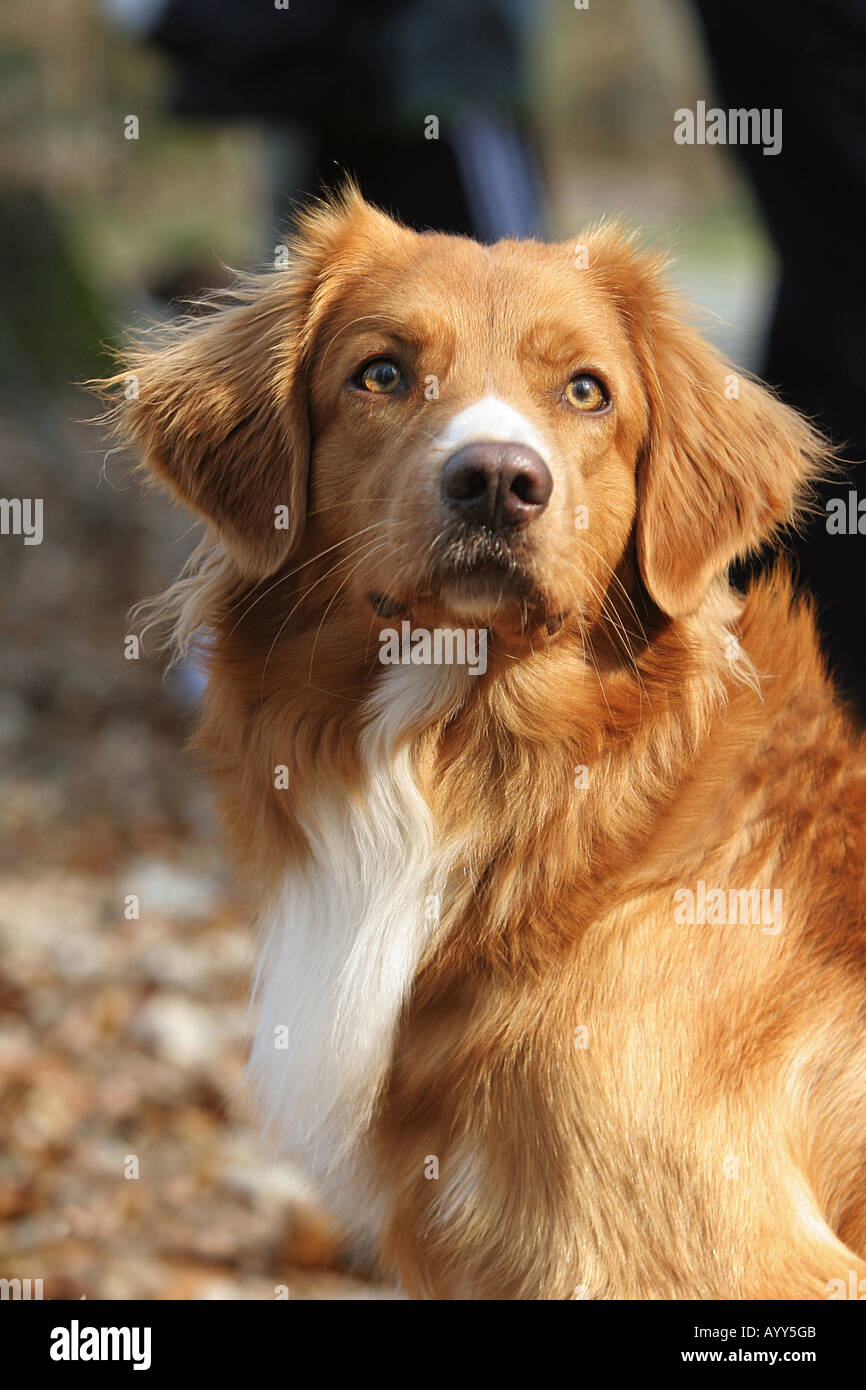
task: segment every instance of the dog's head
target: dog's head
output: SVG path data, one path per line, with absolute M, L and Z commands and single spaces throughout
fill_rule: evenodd
M 320 589 L 323 604 L 336 589 L 369 620 L 372 612 L 488 626 L 506 633 L 554 632 L 571 613 L 584 625 L 599 616 L 608 590 L 626 574 L 671 618 L 695 611 L 715 576 L 787 521 L 822 449 L 810 427 L 759 385 L 735 370 L 682 321 L 661 279 L 659 263 L 609 227 L 589 233 L 581 245 L 505 242 L 489 247 L 462 238 L 409 232 L 350 192 L 301 216 L 285 269 L 245 281 L 233 305 L 174 331 L 168 345 L 143 347 L 127 365 L 135 384 L 123 418 L 150 466 L 181 500 L 216 525 L 238 570 L 253 583 L 315 555 L 331 556 L 333 579 Z

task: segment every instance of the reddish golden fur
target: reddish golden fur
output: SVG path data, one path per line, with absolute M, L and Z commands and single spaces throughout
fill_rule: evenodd
M 491 390 L 528 416 L 554 446 L 554 497 L 523 550 L 533 589 L 497 611 L 488 669 L 463 700 L 407 731 L 419 787 L 454 866 L 442 916 L 400 1016 L 389 1070 L 361 1155 L 384 1196 L 381 1258 L 414 1296 L 511 1298 L 628 1297 L 827 1297 L 829 1279 L 866 1276 L 866 1038 L 864 926 L 866 791 L 862 753 L 821 667 L 812 617 L 781 573 L 741 599 L 727 588 L 726 566 L 790 518 L 824 451 L 809 427 L 759 385 L 740 377 L 738 400 L 724 393 L 730 367 L 681 322 L 652 262 L 609 228 L 589 235 L 590 269 L 573 267 L 570 247 L 507 243 L 495 248 L 402 230 L 351 194 L 301 220 L 290 271 L 248 282 L 236 306 L 129 355 L 141 389 L 121 418 L 161 480 L 223 532 L 171 597 L 182 637 L 203 622 L 213 635 L 210 687 L 198 742 L 210 761 L 237 861 L 265 899 L 307 845 L 299 815 L 324 786 L 346 799 L 364 795 L 359 736 L 365 698 L 380 674 L 370 590 L 402 598 L 418 626 L 449 622 L 431 557 L 438 474 L 424 465 L 437 409 L 445 420 Z M 754 925 L 684 926 L 673 920 L 674 892 L 702 880 L 723 886 L 781 888 L 786 921 L 775 936 Z M 398 340 L 419 384 L 431 372 L 441 384 L 438 402 L 347 399 L 345 384 L 357 364 Z M 556 390 L 581 367 L 602 368 L 613 385 L 615 412 L 595 422 L 565 412 Z M 446 1184 L 471 1163 L 479 1173 L 444 1220 L 436 1205 L 443 1187 L 424 1178 L 424 1156 L 436 1155 Z M 274 531 L 268 520 L 280 503 L 292 506 L 292 532 Z M 593 523 L 585 535 L 572 527 L 573 507 L 586 503 Z M 274 765 L 289 765 L 290 793 L 273 790 Z M 575 766 L 588 768 L 586 789 L 575 789 Z M 567 613 L 553 638 L 543 620 Z

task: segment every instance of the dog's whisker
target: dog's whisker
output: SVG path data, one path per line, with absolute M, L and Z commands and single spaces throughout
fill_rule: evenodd
M 275 647 L 287 625 L 296 611 L 305 601 L 310 594 L 330 577 L 341 566 L 347 563 L 365 547 L 363 546 L 347 555 L 342 557 L 302 593 L 281 623 L 268 649 L 262 673 L 259 698 L 263 698 L 265 676 L 270 659 Z M 375 537 L 370 542 L 365 544 L 375 544 Z
M 314 658 L 319 637 L 324 623 L 337 597 L 356 571 L 363 564 L 374 554 L 387 547 L 389 543 L 375 544 L 371 549 L 366 551 L 343 579 L 330 600 L 318 624 L 310 655 L 309 676 L 311 681 Z
M 618 576 L 610 563 L 592 543 L 586 538 L 585 534 L 581 533 L 581 545 L 586 545 L 606 567 L 610 580 L 617 584 L 623 596 L 630 607 L 640 630 L 640 634 L 646 644 L 649 640 L 631 596 Z
M 651 708 L 652 706 L 641 671 L 628 634 L 620 617 L 610 602 L 608 593 L 603 590 L 597 580 L 587 573 L 585 577 L 589 582 L 593 592 L 600 605 L 600 613 L 610 621 L 622 639 L 624 652 L 632 667 L 638 684 L 639 695 L 642 700 L 645 694 Z
M 384 520 L 363 528 L 342 540 L 335 543 L 278 578 L 262 592 L 257 595 L 244 612 L 237 620 L 229 634 L 231 636 L 249 614 L 255 606 L 282 584 L 308 566 L 317 562 L 333 551 L 354 540 L 366 532 L 387 524 Z

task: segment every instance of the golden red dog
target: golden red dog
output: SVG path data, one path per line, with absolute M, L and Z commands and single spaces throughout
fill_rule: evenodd
M 728 585 L 727 566 L 791 519 L 826 451 L 809 425 L 725 361 L 684 323 L 655 262 L 610 227 L 587 235 L 588 265 L 567 245 L 475 242 L 403 229 L 352 192 L 301 217 L 288 269 L 243 281 L 232 304 L 130 351 L 120 378 L 138 381 L 118 416 L 154 474 L 209 524 L 200 551 L 164 603 L 181 651 L 204 628 L 211 674 L 198 742 L 210 761 L 236 858 L 261 900 L 260 1021 L 251 1065 L 267 1120 L 318 1175 L 355 1246 L 366 1246 L 412 1295 L 442 1298 L 822 1298 L 866 1273 L 866 764 L 822 668 L 812 617 L 782 574 L 742 596 Z M 471 632 L 485 643 L 484 664 L 428 658 L 404 634 Z M 400 660 L 385 666 L 379 656 L 397 633 Z

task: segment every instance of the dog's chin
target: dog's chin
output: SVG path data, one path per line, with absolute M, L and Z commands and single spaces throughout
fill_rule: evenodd
M 521 572 L 504 573 L 498 567 L 479 565 L 471 569 L 440 574 L 420 592 L 405 597 L 377 591 L 368 594 L 371 605 L 380 617 L 393 620 L 409 618 L 417 627 L 466 627 L 483 628 L 507 638 L 530 638 L 540 632 L 552 637 L 560 630 L 567 613 L 550 595 L 542 590 Z
M 480 567 L 456 576 L 444 576 L 437 596 L 446 615 L 460 623 L 510 632 L 537 626 L 547 617 L 547 604 L 535 587 L 522 576 L 504 574 L 494 568 Z
M 519 637 L 543 630 L 553 633 L 561 626 L 563 615 L 560 605 L 539 581 L 536 568 L 519 537 L 517 541 L 481 529 L 452 536 L 441 550 L 434 585 L 436 595 L 449 619 L 463 625 L 482 626 L 497 634 Z

